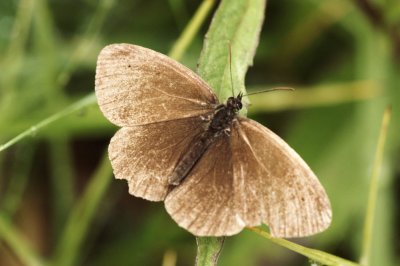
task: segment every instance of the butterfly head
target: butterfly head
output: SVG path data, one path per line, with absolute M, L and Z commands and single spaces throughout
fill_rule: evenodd
M 242 109 L 243 105 L 242 104 L 242 98 L 243 94 L 240 92 L 237 97 L 229 97 L 227 101 L 227 107 L 237 112 Z

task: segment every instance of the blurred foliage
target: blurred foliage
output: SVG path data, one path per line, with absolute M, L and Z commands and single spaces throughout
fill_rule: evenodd
M 41 265 L 43 259 L 59 263 L 54 265 L 160 265 L 176 257 L 177 265 L 193 265 L 196 249 L 195 238 L 177 226 L 167 215 L 161 203 L 152 203 L 128 195 L 125 182 L 111 180 L 111 170 L 104 162 L 104 152 L 115 129 L 102 115 L 94 102 L 38 131 L 38 122 L 49 118 L 91 94 L 94 89 L 94 73 L 97 54 L 105 44 L 119 42 L 134 43 L 165 53 L 170 50 L 201 2 L 177 0 L 161 1 L 87 0 L 83 1 L 7 0 L 0 3 L 0 146 L 30 127 L 30 135 L 0 153 L 0 265 Z M 386 105 L 392 105 L 393 113 L 380 178 L 373 237 L 371 265 L 400 265 L 400 259 L 400 210 L 398 205 L 400 190 L 399 146 L 400 56 L 400 4 L 398 0 L 302 0 L 268 1 L 265 21 L 253 66 L 245 77 L 248 91 L 282 85 L 295 87 L 297 91 L 259 94 L 250 99 L 249 116 L 263 123 L 283 137 L 313 168 L 328 192 L 333 206 L 333 223 L 327 231 L 312 237 L 300 239 L 295 242 L 355 261 L 359 261 L 369 183 L 382 115 Z M 219 265 L 308 265 L 308 259 L 278 246 L 245 229 L 240 235 L 226 239 Z M 180 61 L 195 70 L 211 14 Z

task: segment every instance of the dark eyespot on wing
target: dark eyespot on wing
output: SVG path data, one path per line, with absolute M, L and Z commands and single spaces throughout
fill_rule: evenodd
M 130 194 L 150 200 L 155 201 L 160 201 L 164 199 L 167 193 L 169 184 L 168 180 L 172 173 L 182 153 L 186 152 L 192 140 L 204 130 L 202 125 L 204 122 L 198 117 L 161 122 L 133 127 L 125 127 L 119 130 L 112 139 L 109 146 L 109 155 L 116 179 L 126 179 L 128 182 Z
M 96 94 L 100 108 L 106 117 L 113 123 L 119 126 L 127 126 L 140 125 L 202 115 L 211 111 L 218 102 L 217 98 L 205 82 L 189 69 L 164 55 L 143 47 L 127 44 L 114 44 L 106 47 L 102 50 L 98 58 L 96 72 Z

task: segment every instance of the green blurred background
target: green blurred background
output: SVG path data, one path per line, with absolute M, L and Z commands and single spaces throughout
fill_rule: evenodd
M 50 260 L 55 265 L 176 265 L 192 265 L 196 254 L 195 238 L 176 225 L 166 213 L 162 203 L 153 203 L 130 196 L 125 182 L 113 180 L 104 154 L 110 138 L 116 130 L 101 114 L 92 96 L 85 97 L 93 93 L 96 58 L 101 48 L 108 44 L 122 42 L 138 44 L 167 54 L 202 1 L 179 0 L 143 1 L 86 0 L 82 1 L 54 0 L 6 0 L 0 2 L 0 146 L 18 134 L 83 99 L 88 99 L 89 104 L 83 104 L 74 112 L 37 131 L 33 128 L 31 134 L 0 154 L 0 265 L 22 265 Z M 400 265 L 400 209 L 397 203 L 400 199 L 399 135 L 400 71 L 400 2 L 396 0 L 270 0 L 267 7 L 264 25 L 253 67 L 249 69 L 246 80 L 248 92 L 282 85 L 296 88 L 295 92 L 278 92 L 261 94 L 250 98 L 249 117 L 261 122 L 283 137 L 309 164 L 319 177 L 331 200 L 333 208 L 333 223 L 327 231 L 312 237 L 300 239 L 295 242 L 355 261 L 359 260 L 362 244 L 362 235 L 371 172 L 382 116 L 386 105 L 392 105 L 393 113 L 379 183 L 378 205 L 375 218 L 371 265 Z M 218 265 L 307 265 L 306 258 L 271 243 L 250 231 L 245 230 L 239 235 L 227 238 Z M 216 1 L 206 20 L 180 61 L 195 70 L 205 34 L 217 5 Z

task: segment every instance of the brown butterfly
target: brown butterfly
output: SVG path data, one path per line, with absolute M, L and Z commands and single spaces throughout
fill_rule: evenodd
M 242 94 L 228 99 L 226 104 L 221 104 L 207 83 L 189 69 L 164 55 L 149 49 L 129 44 L 113 44 L 104 48 L 98 58 L 96 73 L 96 94 L 101 111 L 113 123 L 122 127 L 111 140 L 109 147 L 109 155 L 116 178 L 128 180 L 129 194 L 153 201 L 164 201 L 166 210 L 179 225 L 196 236 L 226 236 L 238 233 L 246 226 L 255 226 L 266 223 L 274 237 L 300 237 L 317 233 L 327 228 L 331 221 L 331 207 L 325 191 L 312 171 L 296 152 L 280 138 L 264 126 L 252 120 L 238 115 L 238 111 L 242 108 Z

